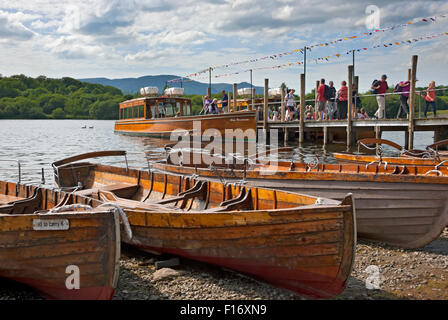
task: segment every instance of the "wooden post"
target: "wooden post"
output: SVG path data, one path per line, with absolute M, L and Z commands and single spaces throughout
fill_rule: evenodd
M 412 81 L 411 80 L 412 69 L 408 69 L 408 81 Z
M 324 125 L 323 128 L 323 145 L 326 146 L 328 141 L 328 126 Z
M 409 98 L 409 130 L 408 128 L 409 135 L 408 139 L 409 137 L 408 147 L 409 149 L 413 149 L 414 137 L 414 124 L 415 102 L 416 81 L 416 77 L 418 57 L 419 56 L 416 55 L 412 56 L 411 67 L 411 82 Z
M 207 94 L 209 97 L 210 99 L 211 97 L 211 89 L 209 86 L 207 89 Z
M 269 79 L 265 79 L 264 88 L 264 97 L 263 116 L 263 127 L 265 131 L 267 129 L 268 115 L 268 99 L 269 99 L 268 95 Z
M 255 106 L 255 88 L 252 88 L 251 97 L 251 110 L 256 110 L 257 108 Z
M 320 84 L 320 81 L 318 80 L 316 81 L 315 98 L 315 105 L 314 107 L 316 118 L 318 117 L 318 109 L 317 100 L 318 92 L 318 88 Z
M 228 100 L 227 109 L 227 113 L 230 113 L 231 111 L 232 94 L 231 92 L 228 92 Z
M 237 102 L 237 94 L 238 96 L 237 89 L 237 85 L 235 82 L 233 85 L 233 101 L 232 112 L 238 111 Z
M 285 101 L 284 103 L 285 97 L 285 92 L 284 88 L 282 88 L 281 93 L 281 99 L 280 108 L 281 116 L 280 114 L 281 120 L 281 122 L 285 122 Z
M 354 72 L 353 74 L 354 81 L 353 85 L 354 89 L 358 92 L 357 93 L 359 97 L 359 76 L 354 76 Z M 358 107 L 360 106 L 356 105 L 356 109 Z M 354 108 L 355 110 L 355 107 L 353 107 Z
M 303 72 L 300 77 L 300 97 L 299 114 L 299 143 L 303 143 L 304 141 L 304 114 L 306 101 L 305 100 L 305 75 Z
M 377 139 L 381 139 L 382 134 L 381 131 L 381 127 L 379 126 L 375 126 L 375 138 Z
M 352 129 L 351 124 L 352 126 L 353 104 L 352 98 L 353 84 L 353 66 L 351 65 L 349 66 L 348 67 L 348 96 L 347 117 L 347 147 L 351 147 L 352 145 Z

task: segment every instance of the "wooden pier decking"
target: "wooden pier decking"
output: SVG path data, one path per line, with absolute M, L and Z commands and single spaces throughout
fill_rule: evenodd
M 410 120 L 406 119 L 368 119 L 364 120 L 353 120 L 350 122 L 352 139 L 354 141 L 361 138 L 368 137 L 381 137 L 381 132 L 388 131 L 402 131 L 409 135 Z M 343 134 L 346 138 L 348 122 L 347 120 L 325 120 L 321 121 L 313 120 L 305 120 L 303 124 L 303 130 L 305 134 L 305 141 L 311 137 L 322 136 L 324 144 L 331 142 L 335 134 L 339 136 Z M 448 118 L 439 117 L 441 118 L 418 118 L 413 120 L 413 127 L 414 131 L 435 131 L 435 140 L 447 137 L 448 133 Z M 284 134 L 289 135 L 300 131 L 300 120 L 286 122 L 276 121 L 268 121 L 266 124 L 266 131 L 277 130 Z M 257 129 L 264 129 L 264 122 L 261 121 L 257 122 Z M 405 139 L 407 144 L 409 139 Z

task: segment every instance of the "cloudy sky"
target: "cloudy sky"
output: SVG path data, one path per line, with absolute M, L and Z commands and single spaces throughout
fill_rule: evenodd
M 67 76 L 78 78 L 95 77 L 123 78 L 162 74 L 186 75 L 215 65 L 255 58 L 296 49 L 304 46 L 358 34 L 368 31 L 366 24 L 366 7 L 372 4 L 380 9 L 380 28 L 408 22 L 417 17 L 426 17 L 448 13 L 448 2 L 423 0 L 412 1 L 360 0 L 269 0 L 81 0 L 76 1 L 52 0 L 0 0 L 0 73 L 4 75 L 23 74 L 34 76 L 62 77 Z M 432 79 L 447 85 L 448 59 L 447 51 L 448 37 L 441 37 L 433 40 L 389 48 L 372 49 L 356 55 L 356 73 L 360 76 L 361 88 L 366 90 L 370 83 L 384 73 L 388 73 L 391 83 L 406 78 L 412 54 L 419 54 L 419 80 L 425 83 Z M 315 49 L 307 55 L 309 59 L 345 52 L 350 49 L 368 47 L 383 43 L 448 31 L 448 18 L 432 23 L 419 23 L 366 38 L 347 41 L 338 45 Z M 351 56 L 345 56 L 322 63 L 309 63 L 307 73 L 308 91 L 321 76 L 339 83 L 346 75 Z M 284 81 L 291 87 L 298 87 L 298 74 L 304 71 L 300 66 L 281 70 L 264 70 L 254 72 L 254 83 L 262 86 L 264 78 L 269 78 L 272 88 Z M 304 59 L 301 53 L 270 61 L 216 70 L 215 75 L 256 67 L 293 62 Z M 249 73 L 220 78 L 212 81 L 226 82 L 249 81 Z

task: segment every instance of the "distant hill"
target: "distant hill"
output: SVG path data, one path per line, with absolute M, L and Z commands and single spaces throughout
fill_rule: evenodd
M 95 78 L 79 79 L 80 81 L 97 84 L 113 86 L 119 89 L 126 94 L 136 94 L 141 87 L 153 86 L 159 88 L 160 94 L 168 81 L 174 79 L 179 78 L 179 76 L 169 75 L 159 75 L 157 76 L 146 76 L 138 78 L 109 79 L 105 78 Z M 191 81 L 189 82 L 184 82 L 182 85 L 185 90 L 185 94 L 188 95 L 196 94 L 203 95 L 206 93 L 208 87 L 208 83 L 203 83 L 196 81 Z M 233 85 L 225 83 L 212 83 L 212 93 L 218 93 L 224 90 L 229 91 L 233 91 Z M 238 88 L 250 88 L 250 83 L 244 82 L 238 84 Z M 259 94 L 263 94 L 264 90 L 262 87 L 255 87 L 256 93 Z M 180 87 L 181 83 L 167 83 L 172 87 Z

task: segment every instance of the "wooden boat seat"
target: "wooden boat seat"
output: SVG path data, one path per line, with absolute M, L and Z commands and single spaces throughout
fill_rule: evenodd
M 225 211 L 246 210 L 253 210 L 253 205 L 251 193 L 250 189 L 242 188 L 242 189 L 238 197 L 234 199 L 228 200 L 221 203 L 219 207 L 206 210 L 205 211 L 205 212 L 210 213 L 221 212 Z
M 0 194 L 0 206 L 7 204 L 11 202 L 14 202 L 20 200 L 24 199 L 16 196 Z
M 41 188 L 36 188 L 33 193 L 31 197 L 24 199 L 23 198 L 3 205 L 0 205 L 0 213 L 9 214 L 22 214 L 33 213 L 39 210 L 41 206 L 43 197 Z
M 114 193 L 116 195 L 121 198 L 131 198 L 137 191 L 140 185 L 136 184 L 120 183 L 118 184 L 108 185 L 100 187 L 81 190 L 74 193 L 82 196 L 91 197 L 93 193 L 97 193 L 100 191 L 105 191 Z
M 179 195 L 175 197 L 155 202 L 143 202 L 135 200 L 123 198 L 119 196 L 113 191 L 101 189 L 94 189 L 90 195 L 97 194 L 99 200 L 106 202 L 112 202 L 124 208 L 136 210 L 140 209 L 153 211 L 170 212 L 174 211 L 179 212 L 188 212 L 192 207 L 186 208 L 188 201 L 206 195 L 208 185 L 206 181 L 198 181 L 192 188 L 184 192 L 179 193 Z M 219 207 L 210 209 L 204 211 L 209 213 L 225 211 L 242 210 L 252 210 L 252 203 L 251 192 L 245 188 L 243 188 L 238 197 L 223 202 Z M 174 205 L 182 200 L 180 207 Z
M 139 201 L 128 199 L 120 198 L 115 194 L 109 191 L 100 190 L 98 193 L 99 200 L 106 202 L 111 202 L 116 204 L 123 208 L 134 209 L 141 209 L 153 211 L 162 211 L 166 212 L 173 211 L 185 211 L 177 207 L 173 206 L 162 205 L 155 203 L 144 203 Z

